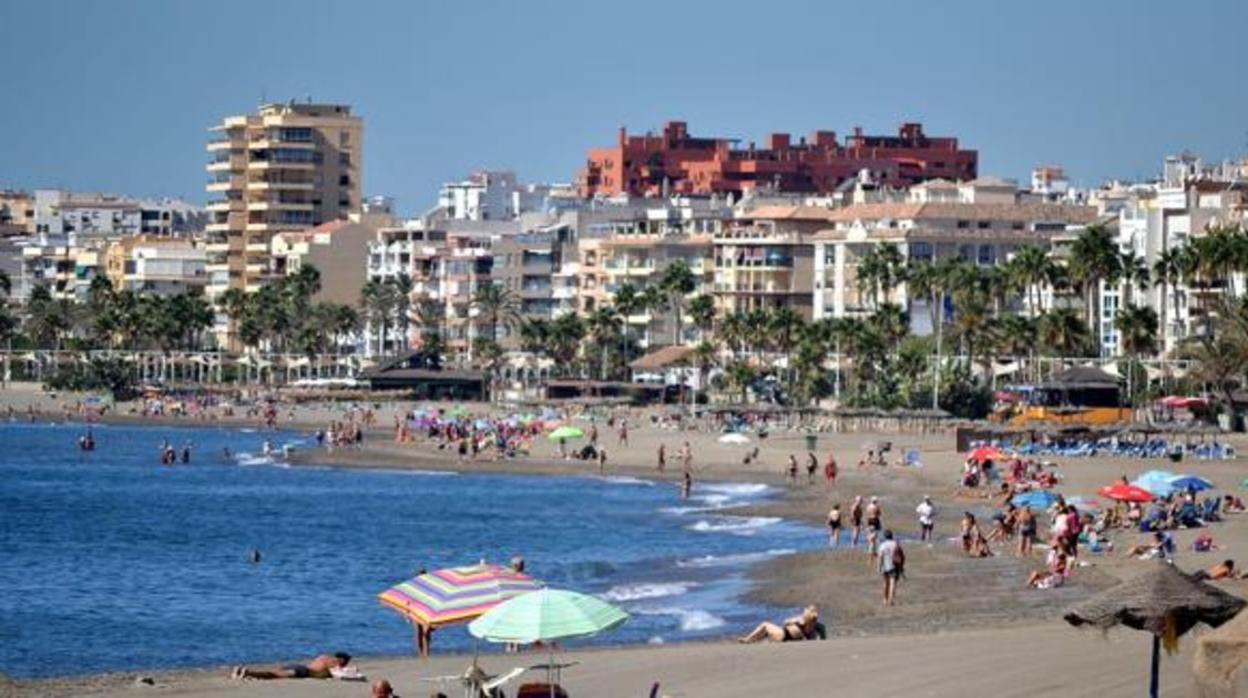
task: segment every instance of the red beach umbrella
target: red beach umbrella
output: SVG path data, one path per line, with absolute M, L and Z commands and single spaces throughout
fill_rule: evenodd
M 1152 493 L 1145 489 L 1134 485 L 1118 482 L 1103 487 L 1098 490 L 1098 494 L 1102 496 L 1116 501 L 1137 502 L 1146 502 L 1151 501 L 1156 498 Z
M 968 456 L 968 459 L 978 463 L 989 461 L 1000 461 L 1007 460 L 1009 456 L 997 448 L 988 446 L 981 446 L 972 450 Z

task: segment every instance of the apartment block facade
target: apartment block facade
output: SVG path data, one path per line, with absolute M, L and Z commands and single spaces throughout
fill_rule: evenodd
M 208 206 L 212 218 L 208 227 L 208 293 L 212 298 L 232 287 L 256 292 L 271 274 L 270 244 L 275 233 L 301 230 L 348 217 L 361 210 L 361 187 L 363 122 L 346 104 L 291 103 L 262 105 L 256 113 L 228 117 L 211 129 L 213 136 L 207 145 L 209 181 L 206 189 L 214 197 Z M 226 332 L 225 317 L 218 317 L 218 334 Z
M 962 149 L 955 137 L 928 137 L 919 123 L 903 123 L 895 136 L 864 135 L 858 128 L 842 144 L 834 131 L 817 131 L 794 142 L 789 133 L 772 133 L 761 149 L 752 142 L 741 148 L 735 138 L 690 136 L 686 122 L 666 122 L 660 134 L 630 135 L 622 127 L 613 146 L 591 148 L 578 178 L 579 192 L 585 197 L 626 194 L 652 196 L 674 193 L 697 194 L 743 192 L 758 188 L 801 193 L 830 193 L 865 170 L 884 185 L 905 186 L 936 178 L 968 180 L 978 176 L 978 151 Z

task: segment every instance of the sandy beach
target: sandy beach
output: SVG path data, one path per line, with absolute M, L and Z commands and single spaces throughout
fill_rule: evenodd
M 1027 573 L 1042 566 L 1041 556 L 1020 560 L 1008 549 L 986 559 L 968 559 L 952 541 L 963 510 L 988 511 L 991 502 L 954 497 L 961 456 L 954 451 L 953 434 L 819 434 L 817 453 L 821 463 L 830 449 L 840 463 L 840 477 L 831 489 L 817 476 L 815 485 L 788 483 L 784 474 L 791 452 L 804 464 L 805 450 L 801 432 L 778 430 L 748 446 L 720 444 L 710 431 L 674 431 L 652 424 L 646 411 L 630 416 L 629 446 L 620 447 L 614 432 L 601 425 L 600 443 L 609 451 L 607 474 L 672 480 L 680 473 L 673 454 L 687 440 L 694 449 L 695 489 L 699 480 L 745 480 L 775 485 L 784 495 L 739 513 L 796 518 L 821 524 L 833 502 L 847 507 L 855 495 L 879 496 L 886 526 L 908 535 L 918 529 L 913 509 L 924 495 L 933 496 L 938 510 L 935 544 L 907 543 L 907 572 L 895 607 L 881 608 L 878 576 L 862 550 L 826 550 L 779 557 L 754 567 L 755 599 L 787 609 L 817 603 L 832 638 L 825 642 L 738 646 L 729 637 L 749 628 L 726 628 L 723 641 L 574 651 L 561 656 L 579 663 L 565 674 L 564 684 L 573 695 L 642 696 L 656 680 L 670 696 L 737 696 L 823 694 L 923 695 L 1140 695 L 1147 679 L 1148 637 L 1128 630 L 1102 634 L 1075 630 L 1060 622 L 1061 610 L 1151 563 L 1124 558 L 1121 551 L 1145 539 L 1138 532 L 1116 532 L 1117 556 L 1088 556 L 1065 588 L 1043 591 L 1026 588 Z M 367 695 L 365 685 L 318 681 L 234 682 L 220 669 L 152 674 L 156 687 L 134 685 L 135 673 L 0 684 L 0 694 L 17 695 L 342 696 Z M 363 448 L 296 453 L 292 461 L 335 465 L 523 473 L 598 474 L 597 464 L 560 460 L 551 444 L 539 444 L 528 459 L 463 461 L 429 443 L 396 444 L 390 427 L 397 405 L 383 405 Z M 1165 468 L 1209 477 L 1228 491 L 1236 491 L 1245 465 L 1243 458 L 1220 461 L 1169 461 L 1110 458 L 1058 459 L 1062 493 L 1087 495 L 1125 473 L 1132 477 L 1149 468 Z M 437 656 L 433 660 L 361 658 L 360 667 L 368 676 L 390 678 L 401 695 L 429 695 L 438 685 L 417 679 L 460 672 L 469 660 L 461 656 Z M 1248 563 L 1248 515 L 1232 515 L 1209 530 L 1222 550 L 1209 553 L 1190 552 L 1195 531 L 1177 531 L 1177 562 L 1185 571 L 1207 567 L 1226 557 Z M 1197 689 L 1189 666 L 1194 639 L 1186 637 L 1180 654 L 1163 662 L 1163 687 L 1168 695 L 1193 695 Z M 866 445 L 881 440 L 892 441 L 892 459 L 908 448 L 920 449 L 922 468 L 855 466 Z M 71 398 L 21 389 L 5 391 L 1 405 L 54 417 Z M 300 404 L 282 412 L 280 428 L 322 429 L 342 408 Z M 545 660 L 535 656 L 488 655 L 482 663 L 493 671 Z M 1248 580 L 1217 583 L 1230 592 L 1248 598 Z M 667 472 L 657 473 L 655 452 L 664 443 L 670 456 Z M 108 419 L 142 420 L 121 404 Z M 255 420 L 238 417 L 204 423 L 255 426 Z M 1242 453 L 1247 443 L 1238 435 L 1227 438 Z M 742 457 L 757 445 L 758 457 L 747 464 Z M 195 424 L 191 418 L 172 418 L 176 424 Z M 458 685 L 443 690 L 457 696 Z

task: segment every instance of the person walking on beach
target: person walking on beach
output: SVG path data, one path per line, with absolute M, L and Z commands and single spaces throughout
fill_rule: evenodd
M 879 548 L 879 556 L 878 567 L 883 579 L 883 604 L 887 606 L 894 605 L 898 581 L 904 573 L 905 556 L 904 551 L 896 540 L 891 530 L 884 530 L 883 535 L 883 541 Z
M 1037 532 L 1037 522 L 1035 516 L 1031 510 L 1030 506 L 1023 506 L 1016 514 L 1016 524 L 1018 532 L 1018 539 L 1017 554 L 1021 557 L 1026 557 L 1031 555 Z
M 798 463 L 795 455 L 790 453 L 788 461 L 787 477 L 791 485 L 796 485 L 798 473 Z
M 618 435 L 618 445 L 622 447 L 628 447 L 628 428 L 626 419 L 621 418 L 619 422 Z
M 666 453 L 665 444 L 660 443 L 657 450 L 657 470 L 662 473 L 665 469 L 666 461 Z
M 879 536 L 882 526 L 882 509 L 879 503 L 878 497 L 872 496 L 865 510 L 864 514 L 866 522 L 867 536 L 867 541 L 869 552 L 872 557 L 876 556 L 878 552 L 877 548 L 879 541 Z
M 851 546 L 856 547 L 859 543 L 862 524 L 863 512 L 863 499 L 861 495 L 856 495 L 850 508 L 851 538 Z
M 815 475 L 818 469 L 818 460 L 813 451 L 808 451 L 807 462 L 807 467 L 808 485 L 813 485 L 815 480 Z
M 599 468 L 600 474 L 605 473 L 605 465 L 607 461 L 607 454 L 605 450 L 600 448 L 597 453 L 597 457 Z
M 930 496 L 925 496 L 920 504 L 916 507 L 916 511 L 920 528 L 920 541 L 931 544 L 932 540 L 934 525 L 935 509 L 932 503 Z
M 693 459 L 692 449 L 689 441 L 685 441 L 683 446 L 682 455 L 682 464 L 683 470 L 687 473 L 691 471 Z
M 836 461 L 833 454 L 829 452 L 827 460 L 824 466 L 824 471 L 825 483 L 830 490 L 835 484 L 838 469 Z
M 598 429 L 596 423 L 591 423 L 591 428 L 589 434 L 589 443 L 592 445 L 597 446 L 598 436 Z
M 829 529 L 829 543 L 830 547 L 839 547 L 840 535 L 842 527 L 842 516 L 839 503 L 837 503 L 832 506 L 827 518 L 827 525 Z

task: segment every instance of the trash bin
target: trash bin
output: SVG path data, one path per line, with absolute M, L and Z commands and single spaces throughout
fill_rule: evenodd
M 807 451 L 815 451 L 817 447 L 817 435 L 812 433 L 807 433 L 804 438 Z

